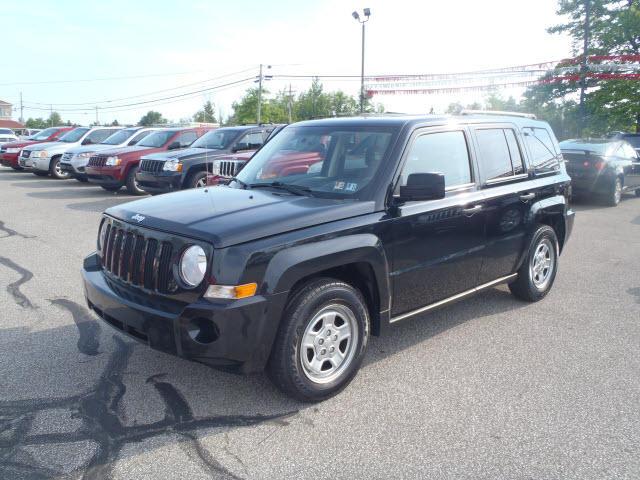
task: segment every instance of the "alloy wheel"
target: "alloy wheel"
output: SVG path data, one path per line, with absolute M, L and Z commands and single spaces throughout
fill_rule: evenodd
M 532 281 L 536 288 L 543 291 L 547 286 L 552 276 L 553 270 L 555 267 L 555 250 L 551 242 L 548 238 L 543 238 L 537 246 L 531 257 L 529 268 Z

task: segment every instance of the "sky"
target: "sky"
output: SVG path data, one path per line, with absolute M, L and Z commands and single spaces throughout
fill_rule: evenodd
M 101 122 L 136 123 L 145 112 L 153 108 L 174 122 L 191 116 L 209 99 L 225 118 L 232 113 L 231 105 L 253 84 L 260 64 L 272 66 L 264 72 L 279 75 L 360 75 L 361 29 L 350 13 L 368 6 L 372 14 L 366 26 L 365 75 L 446 73 L 522 65 L 562 59 L 571 55 L 571 42 L 564 36 L 547 34 L 546 28 L 562 20 L 555 14 L 557 0 L 415 0 L 239 0 L 125 1 L 93 2 L 69 0 L 58 2 L 34 0 L 27 3 L 3 2 L 3 51 L 0 69 L 0 99 L 11 102 L 17 110 L 21 91 L 25 107 L 24 118 L 47 117 L 52 107 L 65 120 L 87 125 L 97 118 Z M 468 92 L 461 94 L 414 95 L 410 96 L 384 95 L 374 97 L 373 102 L 383 104 L 387 111 L 414 113 L 444 110 L 449 103 L 481 101 L 486 93 Z M 298 93 L 310 87 L 311 79 L 287 80 L 274 78 L 264 84 L 271 93 L 290 87 Z M 340 89 L 357 97 L 360 79 L 347 80 L 322 80 L 326 91 Z M 191 95 L 141 105 L 129 105 L 187 93 Z M 500 92 L 505 96 L 520 96 L 522 88 L 509 88 Z M 192 92 L 244 80 L 248 81 L 192 95 Z M 14 114 L 14 120 L 20 117 L 19 108 Z

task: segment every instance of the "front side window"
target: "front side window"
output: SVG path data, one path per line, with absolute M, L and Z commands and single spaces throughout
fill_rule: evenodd
M 397 131 L 397 127 L 385 127 L 302 126 L 298 127 L 287 127 L 264 146 L 241 171 L 238 175 L 239 181 L 253 188 L 272 186 L 280 188 L 287 187 L 295 188 L 313 195 L 335 198 L 353 197 L 362 193 L 373 181 L 379 173 L 386 157 L 393 137 Z
M 212 130 L 204 134 L 196 141 L 192 145 L 193 148 L 220 149 L 225 149 L 229 147 L 233 141 L 237 138 L 239 134 L 238 130 L 232 129 L 220 129 L 216 130 Z
M 558 152 L 555 151 L 554 143 L 546 129 L 527 127 L 523 129 L 525 141 L 531 158 L 531 163 L 535 171 L 541 172 L 557 170 L 559 166 Z
M 446 188 L 467 184 L 472 182 L 469 153 L 464 132 L 460 131 L 448 131 L 431 133 L 419 136 L 414 142 L 408 155 L 400 180 L 400 185 L 405 185 L 410 174 L 417 173 L 440 173 L 444 175 Z
M 58 139 L 59 141 L 69 143 L 73 143 L 77 142 L 82 138 L 85 133 L 89 131 L 90 128 L 80 127 L 72 130 L 68 132 Z
M 498 180 L 513 176 L 514 174 L 510 151 L 504 129 L 484 129 L 476 131 L 480 157 L 480 165 L 486 181 Z
M 139 133 L 132 138 L 128 144 L 129 145 L 134 145 L 141 141 L 144 138 L 149 135 L 153 131 L 144 131 Z
M 140 142 L 136 145 L 139 146 L 157 148 L 161 147 L 177 132 L 173 131 L 156 131 L 146 137 Z
M 53 127 L 43 130 L 32 137 L 32 140 L 46 140 L 60 129 Z

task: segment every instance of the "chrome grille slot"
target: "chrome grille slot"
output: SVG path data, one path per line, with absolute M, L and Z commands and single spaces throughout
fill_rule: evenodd
M 156 161 L 154 160 L 142 159 L 140 165 L 140 170 L 153 173 L 157 173 L 162 171 L 165 163 L 164 161 Z

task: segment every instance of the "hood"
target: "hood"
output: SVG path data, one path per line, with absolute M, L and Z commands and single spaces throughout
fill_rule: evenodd
M 102 151 L 110 149 L 117 148 L 118 147 L 113 145 L 97 144 L 89 144 L 91 145 L 86 145 L 75 147 L 70 149 L 65 153 L 70 153 L 75 155 L 86 152 L 95 152 Z
M 336 200 L 294 195 L 274 190 L 245 190 L 220 186 L 203 189 L 193 189 L 148 198 L 119 205 L 108 209 L 107 214 L 129 223 L 199 239 L 213 244 L 215 248 L 222 248 L 287 232 L 375 212 L 375 203 L 371 201 Z M 138 222 L 131 218 L 138 215 L 145 218 Z
M 163 151 L 157 153 L 149 154 L 144 156 L 145 160 L 156 160 L 163 161 L 176 159 L 179 160 L 198 157 L 205 157 L 205 156 L 213 158 L 223 154 L 219 150 L 196 148 L 186 148 L 177 150 Z
M 74 143 L 70 143 L 54 141 L 52 142 L 48 142 L 38 143 L 27 149 L 33 151 L 49 150 L 54 149 L 54 150 L 71 148 L 78 144 Z
M 135 146 L 129 146 L 118 148 L 112 148 L 99 151 L 103 155 L 115 156 L 122 157 L 134 157 L 138 156 L 143 152 L 152 152 L 159 151 L 162 149 L 156 148 L 139 146 L 133 145 Z

